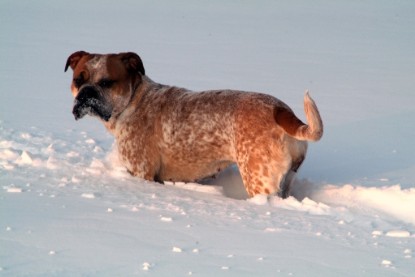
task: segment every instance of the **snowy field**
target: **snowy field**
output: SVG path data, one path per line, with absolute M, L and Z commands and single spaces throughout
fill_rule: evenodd
M 415 276 L 415 87 L 415 5 L 413 1 L 304 1 L 80 1 L 25 1 L 1 0 L 0 5 L 0 276 Z M 232 168 L 208 184 L 157 184 L 130 177 L 119 164 L 112 138 L 97 119 L 89 117 L 76 122 L 71 113 L 73 100 L 69 88 L 72 74 L 63 72 L 67 57 L 76 50 L 106 53 L 110 52 L 135 51 L 142 57 L 147 73 L 153 80 L 196 90 L 230 88 L 269 93 L 285 101 L 303 119 L 303 92 L 309 89 L 319 108 L 325 124 L 325 134 L 321 142 L 310 144 L 308 157 L 301 169 L 290 198 L 281 201 L 278 197 L 246 199 L 237 170 Z

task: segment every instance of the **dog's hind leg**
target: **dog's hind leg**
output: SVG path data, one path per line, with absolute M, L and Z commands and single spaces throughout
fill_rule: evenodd
M 289 197 L 292 184 L 295 178 L 296 174 L 303 162 L 305 158 L 305 153 L 304 153 L 300 155 L 292 162 L 291 168 L 288 171 L 283 181 L 280 186 L 280 190 L 278 194 L 281 198 L 285 198 Z M 303 151 L 305 152 L 307 144 L 303 144 L 303 147 L 305 147 Z
M 273 161 L 266 161 L 265 157 L 261 156 L 257 157 L 251 155 L 245 162 L 239 162 L 238 165 L 245 188 L 249 196 L 252 197 L 259 194 L 270 195 L 280 193 L 281 188 L 280 186 L 285 183 L 285 181 L 288 169 L 288 166 L 283 165 L 276 163 Z
M 280 185 L 280 189 L 278 193 L 278 196 L 284 199 L 288 197 L 289 197 L 292 183 L 295 178 L 296 172 L 290 170 L 285 176 Z

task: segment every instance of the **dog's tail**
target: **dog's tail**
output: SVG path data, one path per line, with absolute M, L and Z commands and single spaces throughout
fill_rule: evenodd
M 304 98 L 304 108 L 308 125 L 304 123 L 296 117 L 292 110 L 288 108 L 284 108 L 276 107 L 274 111 L 275 119 L 278 125 L 284 129 L 289 135 L 299 140 L 312 141 L 316 141 L 320 140 L 323 134 L 323 124 L 317 107 L 315 103 L 307 91 Z

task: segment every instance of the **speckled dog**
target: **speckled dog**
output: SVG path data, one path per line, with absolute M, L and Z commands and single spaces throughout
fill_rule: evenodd
M 279 100 L 269 95 L 231 90 L 208 91 L 197 93 L 181 88 L 159 84 L 147 77 L 140 57 L 134 52 L 102 55 L 78 51 L 69 56 L 66 64 L 65 72 L 70 66 L 73 70 L 72 94 L 75 98 L 73 112 L 77 120 L 87 114 L 99 117 L 109 131 L 115 136 L 121 161 L 132 175 L 149 180 L 160 181 L 196 181 L 216 174 L 223 169 L 234 163 L 238 166 L 247 192 L 250 197 L 260 194 L 278 194 L 284 198 L 288 196 L 290 185 L 296 172 L 305 158 L 307 147 L 307 141 L 318 141 L 323 133 L 323 125 L 316 105 L 306 92 L 304 106 L 308 125 L 299 120 L 288 106 Z

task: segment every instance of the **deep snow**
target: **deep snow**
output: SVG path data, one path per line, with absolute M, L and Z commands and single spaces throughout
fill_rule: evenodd
M 415 160 L 413 156 L 415 85 L 415 28 L 415 4 L 409 1 L 317 2 L 312 5 L 305 1 L 291 2 L 210 2 L 92 1 L 75 1 L 65 2 L 1 1 L 0 9 L 0 276 L 122 276 L 141 275 L 164 276 L 382 276 L 413 276 L 415 269 Z M 133 178 L 118 164 L 112 138 L 95 118 L 87 118 L 76 122 L 71 114 L 70 73 L 62 73 L 67 56 L 77 50 L 101 52 L 136 51 L 142 57 L 147 74 L 156 81 L 196 89 L 232 88 L 270 93 L 285 101 L 303 119 L 302 96 L 304 89 L 310 90 L 320 109 L 326 128 L 322 141 L 311 145 L 290 199 L 256 197 L 247 201 L 236 169 L 232 168 L 208 184 L 157 184 Z

